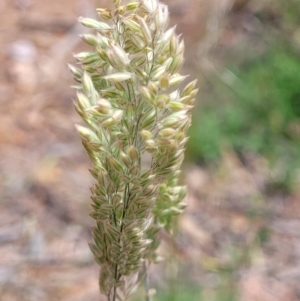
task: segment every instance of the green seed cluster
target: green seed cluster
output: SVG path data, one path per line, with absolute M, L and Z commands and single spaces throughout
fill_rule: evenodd
M 178 186 L 178 178 L 187 140 L 186 132 L 191 122 L 191 111 L 197 91 L 195 87 L 196 81 L 191 82 L 181 91 L 175 87 L 187 78 L 178 73 L 183 63 L 184 44 L 175 33 L 175 28 L 167 29 L 169 19 L 167 6 L 156 0 L 142 0 L 121 5 L 120 0 L 114 0 L 115 10 L 97 9 L 98 14 L 105 22 L 87 18 L 78 18 L 84 26 L 94 29 L 95 34 L 84 34 L 81 39 L 93 48 L 91 52 L 83 52 L 75 55 L 81 68 L 69 66 L 77 83 L 77 97 L 74 103 L 75 109 L 85 122 L 86 126 L 76 126 L 86 150 L 93 164 L 91 173 L 97 181 L 91 189 L 93 211 L 91 215 L 96 221 L 96 226 L 92 229 L 94 241 L 90 246 L 96 261 L 101 266 L 100 281 L 100 290 L 108 296 L 108 300 L 126 300 L 137 280 L 134 275 L 139 272 L 143 261 L 156 262 L 155 250 L 158 246 L 157 233 L 163 227 L 169 229 L 174 216 L 182 212 L 185 206 L 182 200 L 185 195 L 185 187 Z

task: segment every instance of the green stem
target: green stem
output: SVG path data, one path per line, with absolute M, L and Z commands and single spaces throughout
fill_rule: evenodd
M 117 288 L 115 285 L 113 288 L 113 297 L 112 301 L 116 301 L 116 292 Z M 118 264 L 116 264 L 115 267 L 115 279 L 117 282 L 118 278 Z
M 144 285 L 146 293 L 145 297 L 145 301 L 151 301 L 151 297 L 149 293 L 150 288 L 149 283 L 149 277 L 147 268 L 146 263 L 145 261 L 143 265 L 144 273 Z

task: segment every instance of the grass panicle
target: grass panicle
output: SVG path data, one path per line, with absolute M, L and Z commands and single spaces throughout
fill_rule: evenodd
M 196 92 L 196 81 L 189 82 L 182 91 L 176 87 L 187 78 L 179 73 L 184 60 L 184 43 L 175 32 L 175 28 L 167 29 L 169 19 L 168 8 L 157 0 L 143 0 L 122 4 L 120 0 L 114 0 L 115 10 L 97 8 L 100 20 L 80 17 L 79 22 L 92 29 L 95 33 L 82 35 L 82 40 L 92 48 L 89 52 L 84 52 L 74 55 L 80 67 L 69 66 L 74 78 L 78 82 L 77 97 L 74 103 L 75 109 L 85 122 L 85 126 L 76 126 L 92 164 L 91 174 L 95 179 L 95 184 L 91 187 L 92 211 L 91 216 L 95 221 L 95 225 L 92 229 L 93 241 L 89 247 L 101 269 L 99 283 L 101 292 L 106 295 L 109 301 L 127 300 L 143 277 L 143 268 L 153 262 L 158 261 L 156 250 L 159 244 L 157 235 L 161 228 L 171 229 L 172 221 L 185 207 L 183 200 L 186 188 L 177 184 L 184 155 L 185 145 L 188 139 L 186 133 L 191 123 L 191 112 Z

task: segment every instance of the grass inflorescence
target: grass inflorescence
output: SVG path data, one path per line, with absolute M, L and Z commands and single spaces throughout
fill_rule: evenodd
M 82 40 L 92 48 L 90 52 L 83 52 L 75 55 L 79 66 L 69 66 L 74 78 L 80 84 L 76 86 L 77 97 L 74 103 L 75 109 L 85 122 L 86 126 L 76 125 L 86 150 L 93 165 L 90 171 L 96 182 L 91 188 L 92 210 L 91 217 L 96 220 L 92 231 L 94 240 L 90 247 L 101 269 L 99 282 L 101 292 L 106 295 L 109 301 L 126 300 L 139 283 L 150 263 L 160 260 L 155 251 L 159 244 L 157 233 L 163 228 L 170 230 L 174 217 L 182 212 L 185 206 L 184 199 L 186 188 L 177 184 L 187 139 L 186 132 L 191 123 L 191 111 L 197 91 L 195 81 L 191 81 L 181 91 L 176 87 L 188 77 L 179 73 L 184 60 L 184 43 L 175 32 L 175 27 L 167 29 L 169 19 L 168 8 L 157 0 L 143 0 L 122 4 L 120 0 L 114 0 L 115 9 L 96 9 L 101 20 L 79 17 L 79 22 L 95 31 L 81 36 Z M 150 300 L 149 291 L 146 299 Z

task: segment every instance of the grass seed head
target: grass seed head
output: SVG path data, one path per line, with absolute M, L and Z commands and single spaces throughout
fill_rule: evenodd
M 185 194 L 185 188 L 177 185 L 187 139 L 186 132 L 191 122 L 191 112 L 197 91 L 196 81 L 189 82 L 181 92 L 178 87 L 187 77 L 179 73 L 184 61 L 184 44 L 176 33 L 176 27 L 168 29 L 169 17 L 168 7 L 157 0 L 136 0 L 126 4 L 119 0 L 112 0 L 116 9 L 98 8 L 97 12 L 102 21 L 80 17 L 78 22 L 94 31 L 80 37 L 91 49 L 75 55 L 79 67 L 68 65 L 74 77 L 79 84 L 74 107 L 88 126 L 76 126 L 88 155 L 93 165 L 91 173 L 97 182 L 91 189 L 92 209 L 91 217 L 97 222 L 92 231 L 94 242 L 90 247 L 96 261 L 101 267 L 99 285 L 102 292 L 107 295 L 108 300 L 116 300 L 120 294 L 130 295 L 125 282 L 139 271 L 144 261 L 155 262 L 160 258 L 155 254 L 159 243 L 157 235 L 160 228 L 171 229 L 172 221 L 175 216 L 182 212 L 185 206 L 182 200 Z M 144 165 L 145 152 L 152 159 L 149 166 Z

